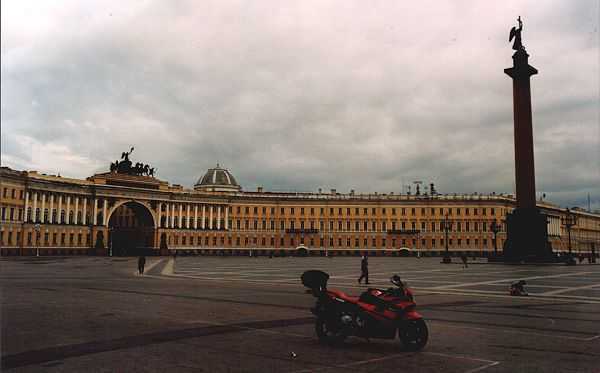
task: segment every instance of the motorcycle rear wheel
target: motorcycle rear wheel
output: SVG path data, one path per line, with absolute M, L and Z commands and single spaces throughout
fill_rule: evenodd
M 412 320 L 407 322 L 403 328 L 399 329 L 398 334 L 399 334 L 399 338 L 407 350 L 413 351 L 417 351 L 422 349 L 427 343 L 428 339 L 428 329 L 426 324 L 424 320 L 420 319 L 421 320 Z
M 322 318 L 317 318 L 315 325 L 315 330 L 320 342 L 332 345 L 341 343 L 346 339 L 346 335 L 341 332 L 340 328 L 332 327 L 331 323 Z

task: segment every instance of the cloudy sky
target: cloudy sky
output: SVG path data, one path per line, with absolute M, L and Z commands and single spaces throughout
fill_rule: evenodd
M 435 182 L 440 193 L 514 192 L 512 81 L 502 71 L 512 64 L 508 34 L 519 14 L 524 20 L 523 41 L 539 74 L 532 78 L 532 93 L 537 189 L 562 206 L 587 205 L 588 192 L 596 208 L 600 208 L 600 58 L 599 37 L 600 1 L 343 1 L 112 1 L 14 1 L 1 2 L 1 153 L 3 166 L 83 178 L 105 170 L 122 152 L 136 146 L 131 159 L 155 165 L 161 179 L 191 187 L 206 169 L 218 163 L 231 170 L 245 189 L 314 191 L 318 188 L 363 192 L 399 192 L 412 181 Z

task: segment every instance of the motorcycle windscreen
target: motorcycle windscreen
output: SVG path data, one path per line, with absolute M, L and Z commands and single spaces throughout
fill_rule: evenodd
M 328 274 L 322 271 L 318 270 L 310 270 L 304 272 L 301 277 L 301 282 L 302 280 L 303 285 L 311 289 L 325 289 L 329 278 Z

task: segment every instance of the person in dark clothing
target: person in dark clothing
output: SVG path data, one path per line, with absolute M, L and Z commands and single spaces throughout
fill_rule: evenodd
M 144 273 L 144 269 L 146 260 L 144 255 L 141 255 L 138 259 L 138 270 L 140 275 L 143 275 Z
M 363 278 L 367 281 L 365 281 L 365 284 L 369 285 L 368 269 L 368 259 L 366 255 L 362 257 L 361 264 L 361 275 L 358 280 L 358 282 L 360 285 Z
M 461 255 L 461 259 L 463 263 L 463 268 L 468 268 L 468 257 L 465 255 Z

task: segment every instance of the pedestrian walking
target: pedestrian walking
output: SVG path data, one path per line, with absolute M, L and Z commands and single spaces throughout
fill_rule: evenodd
M 468 268 L 468 263 L 467 265 L 468 259 L 469 258 L 465 255 L 462 255 L 461 257 L 463 264 L 464 267 L 462 268 Z
M 177 250 L 174 250 L 173 253 L 173 259 L 174 261 L 177 257 Z
M 365 284 L 369 285 L 368 262 L 368 258 L 366 255 L 362 257 L 361 264 L 361 275 L 358 280 L 358 282 L 360 285 L 363 278 L 365 279 Z
M 138 270 L 140 275 L 142 275 L 144 274 L 144 270 L 146 259 L 144 255 L 140 255 L 138 259 Z

